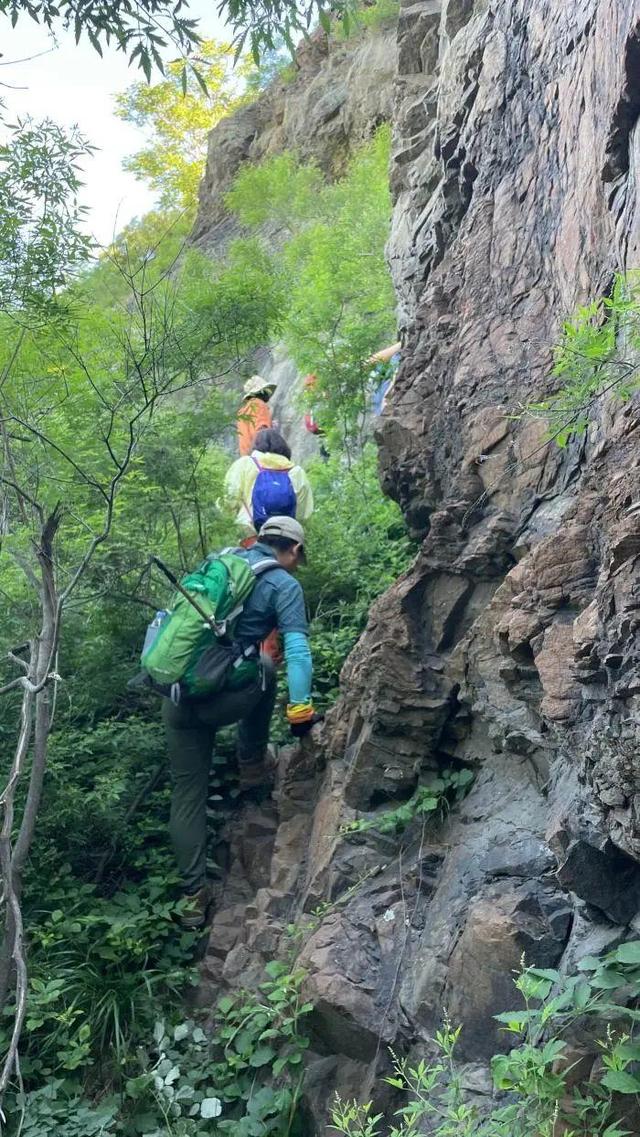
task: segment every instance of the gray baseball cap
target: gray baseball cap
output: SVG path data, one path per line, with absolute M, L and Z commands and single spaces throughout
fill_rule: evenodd
M 288 516 L 273 516 L 266 521 L 259 530 L 259 538 L 268 536 L 281 537 L 292 541 L 304 547 L 305 537 L 304 530 L 301 524 L 293 518 Z

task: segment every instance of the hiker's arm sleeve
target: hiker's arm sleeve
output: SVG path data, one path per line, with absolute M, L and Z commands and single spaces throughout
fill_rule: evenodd
M 284 651 L 287 670 L 287 676 L 289 691 L 289 704 L 302 704 L 311 702 L 312 670 L 312 659 L 307 635 L 300 632 L 286 632 L 284 636 Z
M 284 639 L 284 650 L 291 704 L 308 702 L 310 698 L 312 675 L 312 662 L 308 639 L 308 625 L 302 588 L 299 583 L 290 576 L 283 579 L 276 593 L 275 602 L 277 626 Z
M 297 519 L 303 523 L 307 522 L 312 516 L 314 505 L 312 488 L 303 470 L 300 487 L 297 493 L 297 506 L 296 515 Z
M 226 474 L 224 484 L 225 498 L 233 507 L 237 508 L 242 499 L 242 484 L 243 462 L 237 459 L 231 466 Z

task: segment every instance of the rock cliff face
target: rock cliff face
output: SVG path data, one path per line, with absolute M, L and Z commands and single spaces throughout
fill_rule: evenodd
M 551 393 L 550 357 L 564 316 L 608 289 L 615 271 L 637 267 L 640 243 L 640 0 L 414 0 L 401 7 L 393 114 L 396 133 L 392 178 L 397 205 L 389 253 L 399 297 L 404 359 L 379 436 L 381 480 L 424 543 L 412 569 L 374 606 L 366 633 L 343 669 L 341 700 L 317 738 L 284 755 L 277 798 L 265 808 L 248 807 L 230 842 L 229 872 L 212 932 L 205 972 L 211 984 L 246 982 L 265 959 L 290 947 L 284 927 L 294 921 L 307 929 L 301 955 L 316 1008 L 307 1094 L 316 1134 L 324 1134 L 332 1089 L 366 1096 L 389 1045 L 422 1049 L 444 1014 L 463 1025 L 461 1052 L 470 1088 L 487 1088 L 482 1065 L 502 1044 L 491 1015 L 515 1004 L 510 976 L 522 954 L 538 965 L 570 967 L 579 957 L 640 931 L 640 775 L 638 760 L 640 685 L 640 435 L 637 398 L 626 404 L 601 399 L 593 428 L 562 451 L 546 442 L 543 423 L 514 417 L 521 405 Z M 361 810 L 369 816 L 407 798 L 428 772 L 453 765 L 477 771 L 472 790 L 437 830 L 416 821 L 400 839 L 365 834 L 350 840 L 340 829 Z

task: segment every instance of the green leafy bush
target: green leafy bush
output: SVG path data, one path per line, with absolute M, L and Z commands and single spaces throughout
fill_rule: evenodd
M 16 1116 L 23 1108 L 30 1137 L 80 1137 L 117 1132 L 129 1137 L 195 1137 L 204 1133 L 232 1134 L 236 1137 L 303 1137 L 298 1118 L 304 1054 L 309 1042 L 302 1025 L 313 1005 L 304 1002 L 300 991 L 305 974 L 275 961 L 266 966 L 267 977 L 255 992 L 238 991 L 221 999 L 207 1032 L 195 1019 L 170 1023 L 163 1018 L 138 1030 L 136 1050 L 122 1055 L 117 1097 L 107 1094 L 97 1103 L 82 1097 L 76 1080 L 51 1077 L 44 1088 L 15 1095 Z
M 398 1120 L 387 1128 L 384 1113 L 374 1113 L 373 1104 L 337 1099 L 332 1112 L 332 1129 L 346 1137 L 415 1137 L 426 1123 L 432 1137 L 558 1137 L 622 1137 L 629 1132 L 624 1126 L 623 1111 L 613 1095 L 640 1095 L 640 1045 L 632 1036 L 640 1014 L 635 1005 L 640 994 L 640 941 L 623 944 L 603 957 L 583 958 L 575 975 L 566 976 L 553 969 L 525 967 L 515 983 L 525 1007 L 495 1017 L 520 1042 L 507 1053 L 496 1055 L 491 1062 L 495 1089 L 504 1102 L 493 1102 L 483 1109 L 468 1100 L 454 1057 L 461 1030 L 446 1023 L 433 1039 L 435 1058 L 413 1062 L 393 1056 L 393 1074 L 385 1081 L 409 1099 L 392 1114 Z M 599 1075 L 576 1082 L 572 1072 L 567 1039 L 572 1025 L 579 1021 L 583 1038 L 590 1021 L 595 1058 L 599 1056 Z
M 382 25 L 391 23 L 398 18 L 399 10 L 399 0 L 372 0 L 372 2 L 355 4 L 348 21 L 342 21 L 337 30 L 338 34 L 341 38 L 348 38 L 364 29 L 374 29 Z
M 370 444 L 350 463 L 337 454 L 327 462 L 316 462 L 309 471 L 315 497 L 315 511 L 308 528 L 308 564 L 300 573 L 311 618 L 311 642 L 314 660 L 314 694 L 319 706 L 331 701 L 337 696 L 339 674 L 343 663 L 365 626 L 371 604 L 409 565 L 413 551 L 399 507 L 382 495 L 377 477 L 375 448 Z
M 257 228 L 268 222 L 278 224 L 289 230 L 315 214 L 318 208 L 317 199 L 325 181 L 318 167 L 312 163 L 302 165 L 293 153 L 285 152 L 254 166 L 246 165 L 240 171 L 225 198 L 226 204 L 235 214 L 242 225 L 251 228 Z
M 83 1097 L 81 1087 L 75 1082 L 59 1078 L 52 1078 L 38 1089 L 17 1094 L 14 1103 L 14 1115 L 9 1117 L 9 1133 L 18 1132 L 13 1122 L 21 1125 L 19 1132 L 26 1137 L 102 1137 L 116 1132 L 118 1101 L 115 1096 L 106 1097 L 96 1104 Z

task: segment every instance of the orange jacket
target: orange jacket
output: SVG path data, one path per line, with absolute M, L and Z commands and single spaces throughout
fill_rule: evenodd
M 262 398 L 254 397 L 244 401 L 238 412 L 237 427 L 239 450 L 241 456 L 251 455 L 254 439 L 258 430 L 272 427 L 272 415 L 268 404 Z

